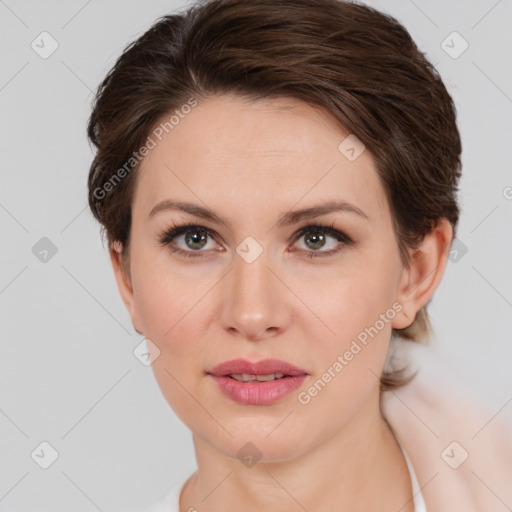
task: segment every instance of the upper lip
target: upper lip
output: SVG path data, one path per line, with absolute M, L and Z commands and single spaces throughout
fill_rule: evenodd
M 284 361 L 276 359 L 266 359 L 256 362 L 252 362 L 242 359 L 234 359 L 219 364 L 207 373 L 216 376 L 224 376 L 232 374 L 238 374 L 261 375 L 280 373 L 290 376 L 307 375 L 306 371 Z

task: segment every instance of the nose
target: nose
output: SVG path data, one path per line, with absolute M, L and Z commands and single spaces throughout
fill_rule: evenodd
M 252 341 L 263 340 L 277 336 L 285 330 L 291 324 L 291 305 L 290 301 L 293 295 L 279 277 L 279 271 L 273 268 L 270 260 L 265 250 L 253 261 L 235 254 L 233 270 L 227 275 L 223 288 L 223 296 L 221 318 L 223 328 L 232 336 L 236 336 Z

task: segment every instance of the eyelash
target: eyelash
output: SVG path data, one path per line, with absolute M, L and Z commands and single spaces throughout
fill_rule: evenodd
M 327 251 L 300 251 L 305 252 L 304 257 L 308 259 L 319 257 L 325 257 L 333 255 L 341 250 L 342 245 L 349 246 L 353 244 L 353 240 L 346 234 L 333 228 L 334 223 L 328 225 L 321 222 L 309 223 L 299 230 L 294 237 L 294 241 L 296 241 L 306 234 L 313 232 L 331 236 L 341 243 L 338 248 Z M 159 243 L 163 246 L 170 246 L 171 252 L 187 257 L 199 258 L 203 257 L 200 253 L 206 251 L 186 251 L 169 245 L 176 237 L 198 228 L 202 231 L 209 237 L 215 239 L 215 232 L 205 227 L 190 223 L 186 224 L 177 224 L 173 222 L 170 228 L 162 231 L 159 235 Z

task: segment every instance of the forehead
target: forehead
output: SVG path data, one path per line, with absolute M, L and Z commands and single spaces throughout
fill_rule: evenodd
M 281 211 L 284 206 L 308 206 L 322 200 L 342 199 L 355 204 L 371 217 L 374 212 L 387 207 L 383 189 L 378 178 L 371 155 L 365 150 L 354 162 L 347 159 L 337 147 L 350 134 L 322 110 L 292 98 L 284 98 L 249 101 L 236 96 L 226 95 L 212 97 L 200 103 L 180 118 L 179 123 L 158 138 L 152 136 L 156 144 L 142 162 L 135 203 L 148 212 L 158 202 L 169 198 L 219 204 L 227 211 L 230 206 L 243 205 L 262 215 L 275 202 Z

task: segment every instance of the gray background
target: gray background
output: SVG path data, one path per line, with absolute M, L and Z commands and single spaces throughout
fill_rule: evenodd
M 127 43 L 147 29 L 157 17 L 184 6 L 184 2 L 159 0 L 131 2 L 116 0 L 30 1 L 0 0 L 0 103 L 1 157 L 0 218 L 2 241 L 0 268 L 1 387 L 0 392 L 0 511 L 141 511 L 196 468 L 190 432 L 177 418 L 163 398 L 150 368 L 142 365 L 132 354 L 143 338 L 135 332 L 117 290 L 106 251 L 99 236 L 99 228 L 86 206 L 86 179 L 92 155 L 84 132 L 93 91 Z M 510 172 L 512 97 L 510 50 L 512 46 L 512 1 L 393 0 L 367 3 L 388 12 L 403 22 L 440 72 L 456 102 L 464 147 L 458 253 L 448 264 L 444 279 L 429 309 L 438 336 L 432 347 L 463 378 L 468 380 L 498 411 L 512 408 L 512 345 L 509 331 L 512 309 L 511 235 L 512 205 L 512 176 Z M 45 440 L 60 454 L 48 469 L 42 469 L 30 455 Z M 60 46 L 45 60 L 30 45 L 44 30 L 50 33 Z M 41 238 L 47 237 L 58 250 L 41 261 Z M 463 41 L 448 35 L 456 30 L 470 45 L 462 55 Z

